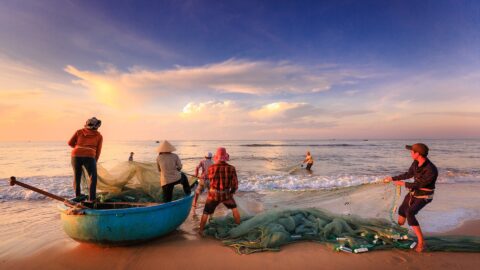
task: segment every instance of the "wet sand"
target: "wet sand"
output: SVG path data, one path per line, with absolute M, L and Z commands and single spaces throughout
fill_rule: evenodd
M 397 250 L 379 251 L 360 254 L 351 254 L 335 252 L 325 245 L 310 242 L 298 243 L 283 246 L 279 252 L 265 252 L 247 255 L 239 255 L 231 248 L 212 238 L 202 238 L 195 234 L 201 209 L 197 209 L 198 215 L 189 217 L 179 230 L 159 239 L 139 245 L 124 247 L 101 247 L 89 244 L 78 243 L 68 238 L 62 230 L 56 213 L 50 207 L 50 219 L 24 228 L 27 224 L 19 220 L 3 223 L 2 226 L 16 227 L 16 231 L 11 228 L 5 229 L 0 232 L 9 231 L 8 235 L 0 234 L 2 241 L 0 252 L 0 269 L 160 269 L 186 269 L 194 267 L 196 269 L 331 269 L 384 269 L 388 268 L 415 269 L 475 269 L 480 263 L 480 255 L 476 253 L 437 252 L 418 254 L 412 251 Z M 471 235 L 480 236 L 480 220 L 472 220 L 453 230 L 442 234 L 449 235 Z M 28 210 L 33 205 L 26 205 L 22 214 L 25 219 L 36 210 Z M 218 214 L 224 214 L 226 209 L 220 208 Z M 44 203 L 51 207 L 53 203 Z
M 158 240 L 136 246 L 126 247 L 105 248 L 86 244 L 78 244 L 71 248 L 65 248 L 61 246 L 54 246 L 42 249 L 33 255 L 21 258 L 2 258 L 0 265 L 2 269 L 139 269 L 185 269 L 192 267 L 203 269 L 317 269 L 384 269 L 394 267 L 404 269 L 475 269 L 480 262 L 480 257 L 478 253 L 455 253 L 439 252 L 418 254 L 412 251 L 402 251 L 398 250 L 370 252 L 358 255 L 334 252 L 324 245 L 316 243 L 298 243 L 284 246 L 280 252 L 265 252 L 248 255 L 238 255 L 231 248 L 223 246 L 220 242 L 209 238 L 203 239 L 178 231 Z M 473 221 L 465 225 L 466 232 L 461 228 L 454 231 L 463 235 L 473 227 L 480 228 L 480 221 Z M 480 235 L 477 228 L 476 235 Z

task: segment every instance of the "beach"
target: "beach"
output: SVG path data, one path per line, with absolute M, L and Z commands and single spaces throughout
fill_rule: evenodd
M 166 270 L 223 269 L 273 270 L 294 269 L 480 269 L 480 1 L 391 1 L 167 0 L 47 0 L 0 0 L 0 270 L 155 269 Z
M 413 251 L 398 250 L 378 251 L 359 254 L 353 254 L 334 251 L 325 245 L 311 242 L 294 243 L 281 247 L 280 252 L 264 252 L 247 255 L 239 255 L 231 248 L 212 238 L 202 238 L 197 235 L 195 228 L 198 224 L 198 218 L 189 217 L 185 223 L 176 231 L 159 239 L 138 245 L 123 247 L 101 247 L 91 244 L 78 243 L 70 239 L 62 230 L 58 216 L 54 208 L 48 211 L 51 219 L 44 220 L 46 216 L 42 217 L 43 222 L 28 225 L 21 221 L 21 215 L 30 215 L 33 210 L 24 210 L 31 213 L 19 214 L 17 221 L 15 232 L 5 236 L 2 228 L 2 237 L 0 269 L 90 269 L 94 268 L 125 269 L 184 269 L 191 266 L 200 269 L 325 269 L 381 269 L 398 267 L 404 269 L 474 269 L 480 262 L 480 256 L 476 253 L 433 252 L 420 254 Z M 452 231 L 442 233 L 442 235 L 467 235 L 480 236 L 480 220 L 469 221 Z M 218 214 L 226 214 L 227 210 L 222 207 Z M 4 218 L 1 227 L 5 228 Z
M 384 269 L 388 267 L 415 269 L 458 269 L 473 268 L 480 263 L 479 253 L 437 252 L 417 253 L 411 250 L 385 250 L 354 254 L 334 251 L 331 246 L 313 242 L 297 242 L 282 246 L 279 252 L 263 252 L 246 255 L 238 255 L 234 249 L 211 237 L 200 237 L 197 230 L 206 194 L 200 197 L 199 206 L 176 231 L 152 241 L 124 247 L 105 247 L 77 242 L 69 238 L 63 230 L 58 211 L 59 203 L 17 186 L 9 187 L 7 180 L 9 175 L 15 175 L 20 180 L 64 197 L 72 196 L 71 178 L 68 160 L 68 149 L 61 143 L 38 143 L 33 148 L 43 162 L 31 159 L 20 146 L 0 145 L 12 158 L 0 160 L 2 171 L 0 186 L 0 269 L 90 269 L 96 267 L 119 269 L 157 269 L 162 266 L 168 269 L 183 269 L 187 267 L 222 269 L 226 268 L 239 269 L 352 269 Z M 379 181 L 391 171 L 400 173 L 407 169 L 411 162 L 402 147 L 405 141 L 350 141 L 344 142 L 316 141 L 258 142 L 230 141 L 192 142 L 176 142 L 186 172 L 192 172 L 204 153 L 218 145 L 225 145 L 232 158 L 231 163 L 237 167 L 240 185 L 236 198 L 242 216 L 251 216 L 271 210 L 316 208 L 326 210 L 339 215 L 355 215 L 366 218 L 396 219 L 396 213 L 391 217 L 392 204 L 400 205 L 406 190 L 395 200 L 395 190 L 392 184 L 383 184 Z M 457 148 L 466 142 L 433 141 L 429 143 L 437 149 L 432 156 L 433 161 L 439 161 L 440 173 L 434 200 L 421 211 L 418 217 L 426 236 L 451 235 L 480 236 L 480 207 L 478 172 L 476 161 L 472 158 L 478 152 L 468 153 Z M 131 149 L 135 149 L 139 159 L 153 159 L 152 149 L 156 144 L 149 142 L 118 142 L 105 148 L 105 161 L 100 165 L 109 168 L 127 158 Z M 313 152 L 316 163 L 311 174 L 294 163 L 302 159 L 306 148 Z M 222 217 L 231 214 L 224 206 L 219 206 L 213 217 Z M 480 145 L 477 140 L 465 147 Z M 389 151 L 393 154 L 383 156 L 379 154 Z M 326 155 L 330 151 L 336 151 L 335 155 Z

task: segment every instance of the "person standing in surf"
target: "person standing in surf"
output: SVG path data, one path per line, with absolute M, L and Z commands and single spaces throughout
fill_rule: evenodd
M 306 170 L 311 171 L 311 167 L 312 167 L 314 162 L 313 158 L 310 153 L 311 152 L 307 151 L 306 156 L 303 162 L 302 163 L 302 167 L 304 162 L 305 164 L 306 162 Z
M 180 172 L 182 168 L 182 164 L 177 154 L 171 152 L 176 151 L 176 148 L 166 140 L 164 140 L 157 149 L 158 154 L 157 159 L 157 167 L 160 173 L 160 181 L 162 189 L 163 197 L 164 202 L 168 202 L 172 201 L 173 193 L 174 186 L 178 184 L 182 184 L 185 195 L 190 195 L 191 189 L 187 178 L 185 174 Z
M 414 250 L 421 253 L 426 247 L 422 231 L 418 221 L 415 216 L 424 207 L 432 201 L 435 188 L 435 183 L 438 176 L 438 171 L 436 166 L 427 158 L 429 150 L 428 146 L 422 143 L 417 143 L 413 145 L 405 145 L 406 149 L 410 150 L 411 157 L 414 160 L 407 172 L 393 177 L 390 176 L 384 179 L 385 184 L 393 181 L 393 183 L 398 186 L 404 186 L 410 190 L 406 196 L 398 211 L 398 224 L 403 225 L 407 220 L 417 237 L 417 245 Z M 401 181 L 414 177 L 414 182 L 412 183 Z
M 240 215 L 235 201 L 233 196 L 238 188 L 238 181 L 235 167 L 227 163 L 229 160 L 229 155 L 224 147 L 218 148 L 214 157 L 215 164 L 211 165 L 208 170 L 208 177 L 210 181 L 210 187 L 204 209 L 199 228 L 199 234 L 203 235 L 204 228 L 208 218 L 208 216 L 213 214 L 217 206 L 222 203 L 229 209 L 231 209 L 236 224 L 240 224 Z
M 88 174 L 87 179 L 89 178 L 89 201 L 95 201 L 96 197 L 97 173 L 97 169 L 96 164 L 99 158 L 102 149 L 103 137 L 97 130 L 101 125 L 101 120 L 94 117 L 87 120 L 83 129 L 77 130 L 68 142 L 68 145 L 72 147 L 73 149 L 71 153 L 71 162 L 74 172 L 74 179 L 73 184 L 76 198 L 82 196 L 81 191 L 81 179 L 83 171 L 82 167 L 85 167 Z
M 200 161 L 200 162 L 196 168 L 195 173 L 195 178 L 196 176 L 199 180 L 199 185 L 196 190 L 195 192 L 195 196 L 192 205 L 195 210 L 197 203 L 197 202 L 199 195 L 203 192 L 205 188 L 209 189 L 208 168 L 213 164 L 212 157 L 212 153 L 208 151 L 205 155 L 204 159 Z M 202 176 L 198 177 L 200 169 L 201 171 L 201 175 Z

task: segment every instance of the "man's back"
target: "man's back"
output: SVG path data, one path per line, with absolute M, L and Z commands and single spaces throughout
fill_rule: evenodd
M 210 166 L 209 169 L 208 174 L 210 182 L 210 188 L 215 190 L 222 191 L 228 191 L 232 193 L 236 191 L 238 187 L 238 181 L 235 167 L 225 162 L 220 162 Z

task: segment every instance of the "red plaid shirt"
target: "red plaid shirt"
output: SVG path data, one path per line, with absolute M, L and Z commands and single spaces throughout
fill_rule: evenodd
M 238 181 L 236 172 L 235 167 L 225 162 L 220 162 L 210 166 L 208 170 L 208 175 L 210 182 L 210 189 L 208 195 L 208 199 L 219 201 L 227 200 L 232 198 L 232 196 L 238 188 Z

